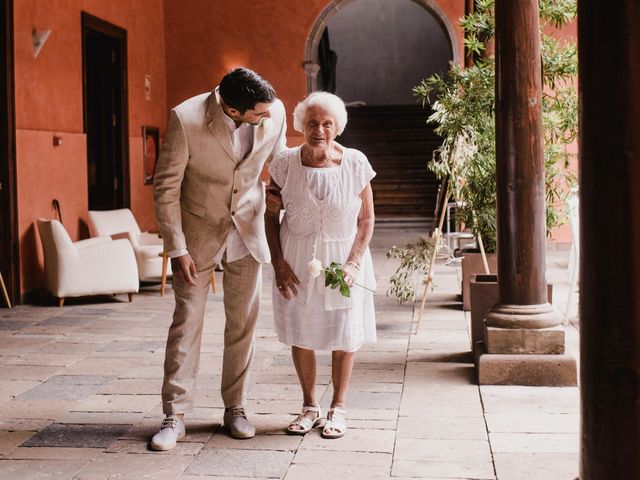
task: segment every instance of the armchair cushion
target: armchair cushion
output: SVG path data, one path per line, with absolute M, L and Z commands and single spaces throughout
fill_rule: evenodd
M 139 288 L 138 273 L 133 249 L 127 240 L 113 240 L 109 237 L 99 237 L 73 243 L 62 225 L 58 220 L 38 219 L 37 224 L 44 252 L 45 270 L 45 286 L 53 295 L 61 298 L 100 294 L 131 293 L 137 292 Z
M 141 231 L 130 209 L 119 209 L 106 211 L 89 211 L 89 224 L 93 236 L 116 236 L 120 238 L 123 233 L 128 233 L 128 237 L 134 252 L 138 268 L 139 280 L 159 280 L 162 274 L 162 263 L 163 241 L 158 235 Z M 171 274 L 170 264 L 167 268 L 167 275 Z

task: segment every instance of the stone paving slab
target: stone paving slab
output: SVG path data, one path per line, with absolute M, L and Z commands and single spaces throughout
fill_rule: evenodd
M 577 453 L 570 454 L 556 453 L 527 453 L 520 452 L 516 453 L 498 453 L 494 454 L 498 480 L 573 480 L 578 478 L 578 466 L 579 458 Z
M 496 478 L 492 461 L 485 461 L 481 463 L 461 462 L 447 462 L 433 461 L 435 462 L 394 460 L 392 468 L 392 478 L 400 477 L 404 476 L 414 478 L 444 478 L 448 479 L 457 478 L 479 480 L 493 480 Z M 537 480 L 547 480 L 541 478 Z
M 225 449 L 201 452 L 185 471 L 189 474 L 208 475 L 214 472 L 218 475 L 225 476 L 260 477 L 269 478 L 283 478 L 287 472 L 294 456 L 293 452 L 249 450 L 238 450 Z
M 292 464 L 288 471 L 284 480 L 325 480 L 329 478 L 334 479 L 389 479 L 389 467 L 385 466 L 358 466 L 334 464 L 325 465 L 319 469 L 317 465 L 297 464 Z
M 99 455 L 103 450 L 99 448 L 87 448 L 83 447 L 79 448 L 65 447 L 16 447 L 6 452 L 6 457 L 17 460 L 80 460 L 89 461 Z
M 84 424 L 80 425 L 72 424 L 59 424 L 55 423 L 50 425 L 20 445 L 23 447 L 65 447 L 88 448 L 105 448 L 131 428 L 131 425 L 120 425 L 114 424 L 108 425 L 102 424 L 98 425 Z
M 493 452 L 500 452 L 561 453 L 578 453 L 579 449 L 579 435 L 575 433 L 568 434 L 564 433 L 546 433 L 542 434 L 538 433 L 489 433 Z
M 97 394 L 77 403 L 73 408 L 73 411 L 106 412 L 140 412 L 144 413 L 151 410 L 161 402 L 161 397 L 156 393 L 152 395 L 127 395 L 111 394 L 107 395 Z
M 394 459 L 423 462 L 441 462 L 481 464 L 484 461 L 491 458 L 490 446 L 488 439 L 480 440 L 458 440 L 430 439 L 403 439 L 399 438 L 396 442 L 394 454 Z
M 204 446 L 204 451 L 223 449 L 258 450 L 269 451 L 286 451 L 295 452 L 298 448 L 302 440 L 302 436 L 290 435 L 268 435 L 258 434 L 252 438 L 240 441 L 229 436 L 218 433 L 213 435 L 211 439 Z M 284 424 L 282 429 L 287 428 Z
M 345 451 L 317 450 L 305 449 L 301 449 L 296 455 L 293 461 L 294 464 L 312 464 L 324 466 L 329 465 L 373 466 L 382 466 L 390 468 L 393 457 L 391 453 L 380 453 Z
M 76 402 L 68 400 L 19 400 L 15 399 L 0 406 L 0 418 L 46 419 L 54 420 L 65 414 Z
M 501 432 L 524 433 L 574 433 L 579 431 L 580 417 L 577 413 L 563 413 L 557 414 L 553 413 L 549 414 L 539 413 L 530 414 L 524 413 L 486 413 L 485 415 L 488 431 L 492 433 Z
M 0 457 L 7 457 L 11 458 L 9 452 L 11 451 L 34 435 L 37 432 L 29 431 L 0 431 Z
M 116 478 L 120 480 L 139 480 L 143 478 L 147 480 L 172 480 L 182 473 L 193 460 L 194 456 L 188 455 L 144 455 L 113 453 L 103 453 L 87 464 L 77 475 L 73 480 L 91 480 Z
M 26 391 L 40 384 L 40 382 L 32 381 L 6 380 L 0 380 L 0 405 L 5 402 L 16 397 Z
M 326 450 L 348 452 L 365 452 L 394 453 L 395 432 L 387 430 L 357 429 L 352 428 L 348 430 L 348 434 L 341 438 L 335 439 L 328 441 L 322 438 L 318 429 L 312 431 L 305 435 L 299 450 Z
M 68 411 L 67 413 L 57 419 L 56 422 L 62 424 L 97 424 L 114 425 L 123 424 L 132 425 L 138 422 L 145 414 L 141 412 L 97 412 L 75 411 Z
M 434 439 L 457 440 L 487 440 L 488 437 L 484 420 L 480 417 L 474 417 L 456 416 L 452 417 L 439 415 L 439 412 L 435 412 L 427 417 L 405 417 L 403 416 L 399 417 L 396 432 L 396 439 Z
M 0 460 L 0 478 L 4 479 L 37 480 L 69 480 L 81 469 L 85 466 L 86 462 L 83 460 L 48 460 Z

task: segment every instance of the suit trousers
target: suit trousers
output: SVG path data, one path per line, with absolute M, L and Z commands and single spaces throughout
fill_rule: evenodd
M 166 415 L 188 413 L 193 409 L 193 402 L 199 365 L 205 309 L 214 262 L 201 262 L 194 257 L 199 272 L 195 287 L 186 283 L 180 275 L 174 274 L 173 284 L 176 306 L 167 341 L 164 368 L 164 381 L 162 389 L 163 411 Z M 250 254 L 236 261 L 228 263 L 223 256 L 222 264 L 224 269 L 223 283 L 225 318 L 223 362 L 221 380 L 221 394 L 225 407 L 241 405 L 245 402 L 248 375 L 254 349 L 254 331 L 259 312 L 262 283 L 261 266 Z

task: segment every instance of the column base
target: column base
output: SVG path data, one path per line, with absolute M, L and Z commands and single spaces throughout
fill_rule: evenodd
M 535 305 L 520 305 L 498 304 L 493 307 L 486 315 L 485 322 L 488 327 L 493 327 L 509 329 L 541 329 L 553 327 L 561 324 L 563 320 L 562 316 L 549 302 Z
M 565 353 L 565 330 L 560 326 L 542 329 L 510 328 L 498 328 L 486 326 L 484 332 L 486 351 L 490 354 L 561 354 Z
M 534 386 L 577 386 L 577 368 L 575 359 L 569 355 L 563 354 L 547 355 L 525 354 L 481 354 L 477 359 L 478 384 L 483 385 L 511 385 Z

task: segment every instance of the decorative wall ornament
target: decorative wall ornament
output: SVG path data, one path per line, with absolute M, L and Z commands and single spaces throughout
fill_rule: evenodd
M 37 58 L 44 45 L 51 34 L 51 30 L 35 31 L 37 30 L 33 29 L 32 34 L 32 41 L 34 52 L 34 58 Z

